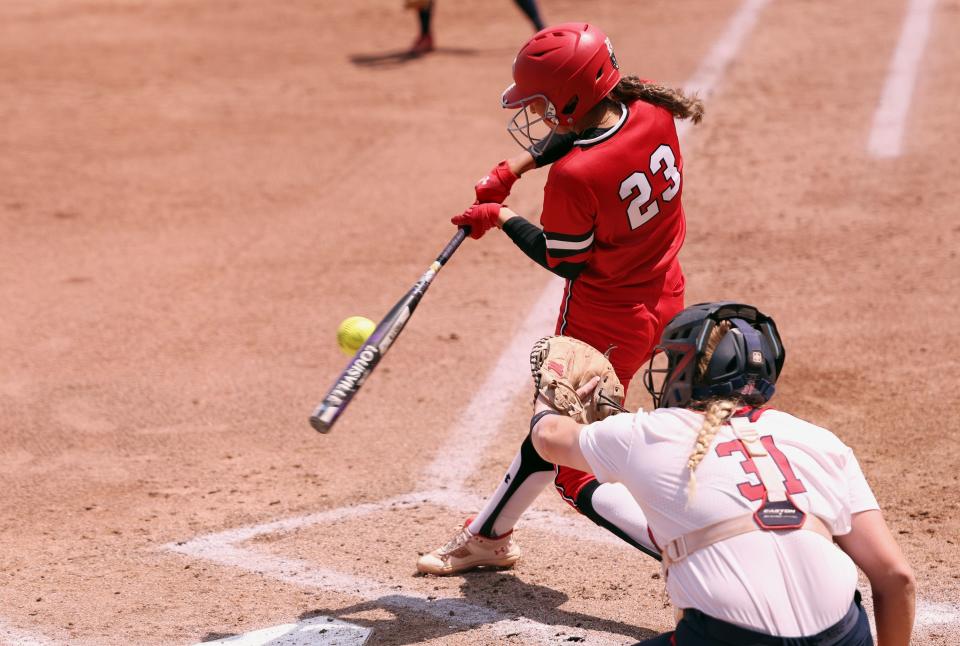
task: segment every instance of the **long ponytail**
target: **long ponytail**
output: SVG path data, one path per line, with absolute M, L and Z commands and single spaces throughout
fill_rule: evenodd
M 695 96 L 689 97 L 679 90 L 650 82 L 645 82 L 635 75 L 623 76 L 620 81 L 607 96 L 614 101 L 626 103 L 638 99 L 667 109 L 675 118 L 691 120 L 695 125 L 702 120 L 704 109 L 702 101 Z

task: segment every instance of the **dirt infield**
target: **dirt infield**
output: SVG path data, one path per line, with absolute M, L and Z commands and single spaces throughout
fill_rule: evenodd
M 486 378 L 524 369 L 525 356 L 503 350 L 553 328 L 552 278 L 525 259 L 501 233 L 466 243 L 440 275 L 399 341 L 330 436 L 317 435 L 306 423 L 310 410 L 346 362 L 335 343 L 336 323 L 353 314 L 378 319 L 423 271 L 453 231 L 447 219 L 471 201 L 473 182 L 514 149 L 498 99 L 529 26 L 509 0 L 440 0 L 436 20 L 438 52 L 410 62 L 380 57 L 413 41 L 414 21 L 397 0 L 256 2 L 252 0 L 9 0 L 0 6 L 0 428 L 0 642 L 46 644 L 191 644 L 323 614 L 372 629 L 370 644 L 631 643 L 671 624 L 655 562 L 610 541 L 548 491 L 518 532 L 525 558 L 515 570 L 439 580 L 414 576 L 416 554 L 435 547 L 501 476 L 526 428 L 526 385 L 474 400 Z M 789 350 L 776 405 L 835 431 L 856 453 L 918 577 L 920 604 L 915 644 L 960 644 L 960 435 L 957 431 L 960 286 L 958 192 L 960 52 L 960 0 L 938 0 L 906 123 L 902 155 L 876 159 L 866 145 L 906 11 L 906 0 L 876 0 L 869 10 L 831 0 L 758 2 L 755 23 L 708 95 L 706 120 L 685 135 L 685 197 L 689 234 L 681 257 L 688 279 L 688 303 L 725 298 L 753 301 L 775 316 Z M 547 21 L 590 19 L 609 31 L 623 69 L 679 86 L 693 78 L 742 4 L 737 0 L 625 1 L 540 0 Z M 533 173 L 518 184 L 511 207 L 535 220 L 545 173 Z M 630 404 L 647 404 L 635 387 Z

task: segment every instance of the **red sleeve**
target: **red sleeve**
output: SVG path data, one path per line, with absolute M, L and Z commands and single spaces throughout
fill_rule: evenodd
M 594 227 L 598 205 L 591 191 L 579 180 L 564 171 L 563 167 L 554 165 L 551 169 L 544 191 L 544 206 L 540 220 L 545 238 L 548 265 L 552 268 L 563 262 L 575 264 L 585 263 L 591 255 L 594 242 Z

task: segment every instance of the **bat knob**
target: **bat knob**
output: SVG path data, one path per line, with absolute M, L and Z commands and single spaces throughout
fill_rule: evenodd
M 325 421 L 318 416 L 310 416 L 310 423 L 313 428 L 317 431 L 324 434 L 329 433 L 333 424 Z
M 314 410 L 310 417 L 310 425 L 317 431 L 324 434 L 329 433 L 333 425 L 337 418 L 340 407 L 323 403 Z

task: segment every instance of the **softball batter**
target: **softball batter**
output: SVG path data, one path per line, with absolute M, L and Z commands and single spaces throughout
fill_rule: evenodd
M 679 93 L 630 76 L 621 77 L 610 40 L 594 25 L 568 22 L 539 32 L 522 47 L 513 65 L 514 83 L 502 94 L 502 107 L 517 110 L 508 130 L 526 151 L 500 163 L 475 186 L 477 203 L 451 221 L 471 228 L 471 237 L 480 238 L 491 228 L 500 227 L 523 252 L 540 265 L 567 280 L 555 333 L 575 337 L 608 354 L 624 387 L 650 355 L 664 324 L 683 307 L 684 279 L 677 257 L 686 233 L 682 199 L 682 160 L 673 118 L 701 120 L 702 104 Z M 647 535 L 645 517 L 623 486 L 598 484 L 594 476 L 566 467 L 556 468 L 536 454 L 527 436 L 503 480 L 482 511 L 464 525 L 448 543 L 418 559 L 419 571 L 434 574 L 455 574 L 480 566 L 512 567 L 520 555 L 511 531 L 518 519 L 552 478 L 564 499 L 596 523 L 647 553 L 660 558 Z M 522 172 L 552 163 L 544 191 L 541 229 L 501 204 Z
M 852 451 L 829 431 L 779 411 L 761 407 L 772 397 L 785 354 L 774 321 L 748 305 L 727 302 L 700 304 L 684 310 L 665 328 L 659 347 L 669 359 L 662 387 L 654 389 L 649 367 L 645 381 L 656 405 L 655 411 L 615 415 L 585 427 L 560 413 L 535 419 L 532 435 L 537 452 L 553 462 L 595 473 L 601 482 L 622 482 L 645 511 L 651 535 L 663 553 L 667 589 L 674 606 L 683 612 L 675 631 L 641 643 L 648 646 L 693 646 L 750 645 L 865 646 L 873 643 L 867 618 L 856 590 L 859 565 L 872 586 L 878 641 L 885 646 L 908 645 L 914 616 L 914 577 L 884 519 Z M 549 401 L 540 396 L 536 411 L 549 411 Z

